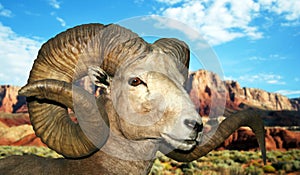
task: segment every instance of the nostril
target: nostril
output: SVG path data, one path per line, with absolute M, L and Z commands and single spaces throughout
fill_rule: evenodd
M 202 132 L 203 128 L 203 124 L 201 122 L 201 124 L 199 123 L 195 120 L 186 119 L 185 121 L 184 119 L 184 124 L 191 129 L 197 132 Z
M 202 123 L 200 124 L 197 122 L 194 128 L 198 133 L 203 131 L 203 124 Z
M 196 121 L 194 120 L 186 119 L 185 121 L 184 119 L 184 124 L 191 129 L 193 129 L 196 124 Z

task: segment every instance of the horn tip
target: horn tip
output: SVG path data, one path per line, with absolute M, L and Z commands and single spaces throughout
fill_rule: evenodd
M 266 154 L 266 150 L 265 145 L 261 147 L 261 153 L 264 165 L 266 165 L 267 161 L 266 162 L 267 157 Z
M 21 96 L 29 97 L 31 96 L 35 96 L 37 95 L 39 90 L 38 89 L 36 85 L 37 84 L 28 84 L 24 86 L 18 91 L 18 95 Z
M 29 97 L 28 96 L 28 92 L 27 88 L 28 90 L 27 85 L 24 86 L 18 91 L 18 95 L 21 96 Z

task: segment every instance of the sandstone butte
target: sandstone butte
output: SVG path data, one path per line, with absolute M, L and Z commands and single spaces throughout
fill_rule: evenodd
M 186 88 L 193 102 L 209 128 L 209 123 L 219 122 L 222 117 L 218 114 L 222 114 L 224 107 L 235 110 L 242 110 L 245 106 L 249 106 L 260 109 L 273 110 L 269 115 L 263 118 L 266 125 L 266 145 L 268 150 L 273 150 L 275 149 L 284 150 L 296 148 L 300 148 L 300 133 L 295 131 L 290 131 L 291 128 L 299 130 L 300 122 L 300 99 L 289 99 L 281 94 L 267 92 L 263 90 L 252 88 L 241 87 L 238 82 L 231 80 L 227 81 L 223 81 L 220 77 L 213 73 L 205 70 L 200 70 L 195 72 L 190 73 Z M 0 87 L 0 145 L 27 145 L 46 146 L 35 136 L 30 123 L 29 116 L 27 112 L 26 99 L 17 94 L 20 87 L 5 85 Z M 236 130 L 218 149 L 254 150 L 258 148 L 255 136 L 247 127 Z M 97 95 L 101 92 L 95 88 L 91 84 L 88 78 L 84 78 L 76 83 L 76 84 Z

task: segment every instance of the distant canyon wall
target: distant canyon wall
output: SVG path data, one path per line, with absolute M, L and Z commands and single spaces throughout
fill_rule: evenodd
M 14 113 L 23 112 L 27 112 L 26 102 L 26 98 L 22 96 L 18 96 L 18 92 L 20 88 L 21 87 L 8 85 L 3 85 L 1 86 L 0 87 L 0 112 Z
M 270 110 L 280 111 L 284 110 L 293 111 L 299 111 L 300 107 L 299 100 L 295 99 L 290 99 L 280 94 L 268 92 L 264 90 L 254 88 L 242 87 L 240 85 L 237 81 L 230 80 L 222 81 L 219 76 L 214 73 L 204 70 L 200 70 L 189 74 L 189 78 L 188 82 L 187 89 L 190 94 L 191 98 L 196 106 L 199 110 L 202 116 L 208 116 L 212 108 L 212 104 L 214 109 L 219 105 L 224 105 L 228 108 L 235 109 L 239 109 L 243 107 L 243 105 L 247 105 L 263 109 Z

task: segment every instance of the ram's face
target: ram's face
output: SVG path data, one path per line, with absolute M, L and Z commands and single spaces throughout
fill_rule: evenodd
M 141 140 L 150 139 L 163 140 L 175 148 L 182 150 L 188 150 L 192 148 L 200 138 L 202 131 L 202 121 L 183 86 L 185 80 L 179 71 L 178 71 L 174 62 L 164 54 L 158 52 L 154 52 L 121 69 L 112 79 L 110 89 L 110 95 L 115 109 L 119 117 L 118 124 L 121 131 L 126 138 L 133 140 Z

